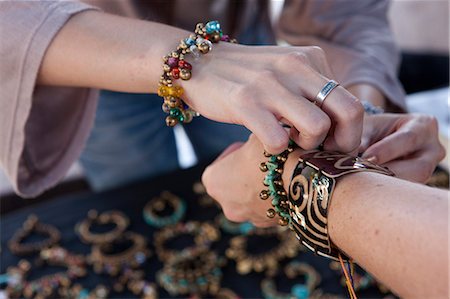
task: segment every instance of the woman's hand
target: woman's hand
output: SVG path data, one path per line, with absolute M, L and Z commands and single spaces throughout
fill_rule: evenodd
M 385 166 L 392 170 L 398 177 L 412 181 L 419 182 L 426 182 L 433 172 L 436 166 L 445 156 L 445 151 L 438 138 L 438 125 L 436 119 L 430 116 L 417 114 L 383 114 L 379 115 L 366 116 L 364 121 L 363 136 L 359 152 L 364 154 L 361 156 L 368 159 L 377 164 Z
M 211 52 L 192 62 L 194 68 L 192 80 L 180 82 L 185 90 L 184 100 L 196 110 L 206 117 L 218 121 L 244 125 L 254 133 L 262 142 L 269 153 L 278 153 L 287 148 L 289 137 L 304 149 L 312 149 L 324 142 L 325 149 L 350 152 L 358 148 L 362 131 L 363 109 L 358 100 L 345 89 L 339 86 L 330 93 L 320 109 L 313 102 L 318 93 L 332 76 L 323 51 L 317 47 L 246 46 L 234 44 L 219 43 Z M 288 132 L 282 128 L 280 121 L 294 127 Z
M 263 183 L 264 174 L 259 169 L 259 164 L 266 159 L 263 155 L 263 146 L 253 134 L 246 143 L 236 143 L 227 148 L 212 164 L 207 167 L 202 176 L 202 180 L 209 195 L 219 202 L 225 215 L 229 220 L 239 222 L 250 221 L 257 226 L 262 227 L 277 225 L 276 219 L 271 219 L 266 216 L 267 209 L 272 207 L 269 200 L 264 201 L 259 198 L 259 193 L 264 187 Z

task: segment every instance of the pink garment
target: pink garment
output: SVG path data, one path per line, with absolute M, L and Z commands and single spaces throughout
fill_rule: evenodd
M 95 7 L 81 2 L 63 1 L 1 1 L 0 6 L 0 165 L 5 171 L 18 194 L 25 197 L 36 196 L 57 183 L 65 174 L 71 165 L 80 155 L 93 123 L 98 95 L 98 91 L 87 88 L 69 88 L 36 86 L 36 78 L 46 50 L 54 37 L 71 16 Z M 388 1 L 374 0 L 333 1 L 327 0 L 287 0 L 276 30 L 277 37 L 293 45 L 318 45 L 326 51 L 328 59 L 338 81 L 345 86 L 357 83 L 369 83 L 379 88 L 388 98 L 399 106 L 404 108 L 404 93 L 395 76 L 399 58 L 386 19 Z M 268 6 L 265 1 L 249 0 L 241 1 L 237 7 L 234 1 L 193 0 L 185 1 L 169 1 L 123 0 L 119 1 L 99 0 L 86 1 L 107 12 L 154 21 L 168 23 L 191 31 L 197 21 L 219 19 L 226 32 L 233 31 L 237 33 L 252 25 L 252 21 L 257 19 L 269 28 Z M 167 3 L 171 3 L 175 6 L 171 10 Z

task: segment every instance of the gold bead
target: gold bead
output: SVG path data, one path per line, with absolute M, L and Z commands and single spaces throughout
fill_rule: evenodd
M 178 120 L 170 116 L 166 117 L 166 125 L 170 127 L 174 127 L 178 122 Z
M 268 170 L 267 166 L 265 162 L 262 162 L 259 167 L 262 172 L 264 172 L 268 171 Z
M 191 77 L 191 71 L 187 69 L 181 69 L 180 72 L 180 78 L 183 80 L 189 80 Z
M 268 209 L 266 213 L 267 217 L 272 218 L 274 218 L 276 214 L 275 210 L 271 208 L 272 209 Z
M 216 43 L 220 41 L 220 34 L 218 32 L 214 32 L 216 33 L 213 33 L 210 37 L 211 42 Z
M 282 196 L 286 196 L 286 192 L 284 191 L 277 191 L 277 194 Z
M 171 56 L 175 58 L 178 58 L 179 56 L 178 52 L 175 51 L 171 53 Z
M 263 152 L 263 153 L 265 157 L 271 157 L 272 155 L 266 151 Z
M 203 42 L 201 43 L 197 46 L 201 53 L 205 54 L 209 52 L 211 50 L 210 46 L 207 42 Z
M 285 218 L 282 218 L 278 219 L 278 224 L 282 226 L 287 226 L 288 224 L 288 220 Z
M 179 98 L 174 97 L 170 97 L 168 101 L 167 102 L 167 103 L 170 108 L 174 108 L 181 105 L 181 100 L 180 102 Z
M 163 66 L 163 70 L 166 72 L 170 72 L 171 69 L 169 65 L 165 64 Z
M 260 199 L 265 200 L 269 198 L 269 191 L 267 190 L 262 190 L 259 195 Z

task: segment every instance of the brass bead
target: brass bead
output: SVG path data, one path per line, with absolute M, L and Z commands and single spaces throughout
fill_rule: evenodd
M 278 219 L 278 224 L 282 226 L 287 226 L 288 224 L 288 220 L 285 218 L 282 218 Z
M 166 117 L 166 125 L 170 127 L 174 127 L 178 122 L 178 120 L 170 116 Z
M 275 210 L 271 208 L 272 209 L 268 209 L 266 213 L 267 217 L 272 218 L 274 218 L 276 214 Z
M 286 192 L 281 190 L 280 190 L 276 192 L 278 193 L 277 194 L 281 196 L 286 196 Z
M 259 195 L 260 199 L 265 200 L 269 198 L 269 191 L 267 190 L 262 190 Z
M 181 69 L 180 72 L 180 78 L 183 80 L 189 80 L 191 77 L 191 71 L 187 69 Z
M 210 46 L 207 42 L 203 42 L 201 43 L 197 46 L 201 53 L 205 54 L 209 52 L 211 50 Z
M 272 155 L 266 151 L 263 152 L 263 153 L 265 157 L 271 157 Z
M 171 69 L 169 65 L 165 64 L 163 66 L 163 70 L 166 72 L 170 72 Z
M 175 51 L 171 53 L 171 56 L 175 58 L 178 58 L 179 56 L 178 52 Z
M 216 43 L 220 41 L 220 34 L 218 32 L 214 32 L 216 33 L 213 33 L 210 37 L 211 42 Z
M 267 166 L 265 162 L 262 162 L 259 167 L 262 172 L 264 172 L 268 171 L 268 170 Z
M 170 108 L 173 108 L 177 107 L 181 105 L 181 101 L 178 98 L 174 97 L 170 97 L 168 101 L 167 102 L 167 103 Z
M 284 162 L 288 159 L 287 158 L 283 156 L 277 156 L 277 160 Z

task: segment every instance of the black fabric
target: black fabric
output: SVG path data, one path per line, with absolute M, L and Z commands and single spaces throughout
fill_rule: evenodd
M 1 263 L 0 270 L 3 274 L 8 266 L 17 264 L 20 258 L 12 255 L 6 245 L 7 241 L 18 227 L 19 228 L 30 213 L 36 214 L 42 222 L 54 225 L 61 231 L 62 235 L 61 245 L 74 253 L 88 254 L 90 250 L 89 246 L 81 242 L 74 231 L 75 224 L 85 217 L 90 209 L 96 209 L 100 212 L 115 209 L 122 211 L 130 217 L 131 223 L 129 230 L 137 232 L 146 236 L 153 254 L 144 266 L 147 280 L 155 281 L 155 273 L 163 267 L 154 253 L 154 248 L 151 243 L 155 229 L 146 224 L 142 216 L 142 210 L 147 201 L 164 190 L 168 190 L 184 199 L 188 204 L 187 214 L 184 220 L 212 221 L 220 211 L 215 207 L 199 207 L 197 200 L 197 195 L 193 193 L 192 188 L 193 183 L 199 180 L 203 167 L 199 166 L 192 169 L 181 171 L 146 182 L 142 182 L 112 191 L 95 194 L 88 192 L 59 198 L 49 202 L 45 202 L 10 213 L 1 217 Z M 222 281 L 222 286 L 232 289 L 242 298 L 261 298 L 260 283 L 265 274 L 253 273 L 243 276 L 237 274 L 234 261 L 228 261 L 223 269 L 224 277 Z M 339 294 L 344 297 L 348 297 L 346 289 L 340 285 L 340 274 L 330 269 L 330 261 L 308 252 L 301 252 L 296 259 L 310 264 L 321 274 L 320 288 L 327 293 Z M 97 275 L 89 267 L 89 276 L 75 281 L 90 289 L 100 283 L 111 285 L 114 279 L 104 275 Z M 223 256 L 232 235 L 221 232 L 221 239 L 211 247 Z M 384 296 L 373 286 L 370 290 L 358 292 L 359 298 L 379 298 Z M 279 285 L 279 289 L 287 291 L 297 282 L 287 280 L 284 275 L 275 280 Z M 36 278 L 49 272 L 59 271 L 59 268 L 50 268 L 36 270 L 31 278 Z M 131 293 L 112 294 L 111 298 L 135 298 Z M 171 297 L 159 286 L 159 298 L 166 298 Z M 251 246 L 260 249 L 262 244 L 252 244 Z M 28 260 L 33 261 L 33 257 L 27 257 Z M 283 260 L 283 265 L 287 262 Z

